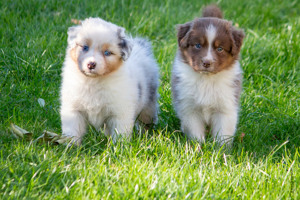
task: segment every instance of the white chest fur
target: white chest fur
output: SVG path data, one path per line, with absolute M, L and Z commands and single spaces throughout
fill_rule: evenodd
M 172 86 L 174 107 L 181 121 L 182 129 L 187 135 L 200 141 L 204 141 L 204 130 L 205 124 L 214 126 L 214 133 L 215 137 L 220 131 L 222 135 L 228 135 L 232 136 L 235 132 L 235 128 L 239 106 L 237 100 L 237 92 L 239 89 L 240 85 L 236 85 L 236 81 L 240 79 L 242 71 L 237 60 L 232 67 L 227 70 L 222 71 L 216 74 L 203 74 L 196 72 L 188 65 L 180 61 L 176 60 L 174 64 L 172 77 L 173 81 Z
M 117 112 L 118 113 L 126 112 L 129 110 L 134 110 L 133 105 L 137 100 L 137 95 L 133 92 L 135 82 L 125 76 L 126 70 L 120 70 L 115 74 L 106 79 L 105 78 L 100 80 L 98 79 L 85 77 L 79 73 L 73 73 L 73 70 L 66 70 L 66 73 L 64 73 L 63 85 L 62 90 L 62 109 L 70 110 L 76 110 L 82 113 L 89 122 L 90 123 L 97 128 L 101 127 L 106 119 L 113 115 Z M 77 80 L 75 83 L 74 79 Z

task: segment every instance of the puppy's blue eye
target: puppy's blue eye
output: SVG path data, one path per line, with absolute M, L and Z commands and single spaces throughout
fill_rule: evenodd
M 87 52 L 89 49 L 90 48 L 86 45 L 85 45 L 82 47 L 83 51 Z
M 218 52 L 222 52 L 223 50 L 223 48 L 222 47 L 218 47 L 217 50 Z
M 195 44 L 195 48 L 197 49 L 201 49 L 202 48 L 201 44 L 197 43 L 199 44 Z
M 104 52 L 105 57 L 106 56 L 109 56 L 113 53 L 107 50 L 105 51 Z

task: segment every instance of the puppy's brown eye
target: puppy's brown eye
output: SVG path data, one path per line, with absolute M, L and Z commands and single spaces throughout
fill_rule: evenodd
M 217 50 L 218 52 L 222 52 L 223 50 L 223 48 L 222 47 L 218 47 Z

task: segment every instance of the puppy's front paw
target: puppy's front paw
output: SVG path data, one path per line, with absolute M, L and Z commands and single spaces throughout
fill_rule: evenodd
M 59 139 L 56 141 L 56 143 L 61 144 L 63 144 L 69 146 L 69 147 L 74 146 L 80 146 L 82 141 L 82 139 L 77 137 L 72 136 L 63 134 L 63 136 Z

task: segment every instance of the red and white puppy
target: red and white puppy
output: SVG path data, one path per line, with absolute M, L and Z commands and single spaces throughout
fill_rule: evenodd
M 181 121 L 181 129 L 189 138 L 204 142 L 205 138 L 206 127 L 210 128 L 212 135 L 221 145 L 226 142 L 231 143 L 235 132 L 238 119 L 239 101 L 242 84 L 242 72 L 239 61 L 239 54 L 244 36 L 244 32 L 232 26 L 232 22 L 222 19 L 222 14 L 219 8 L 215 6 L 209 6 L 204 9 L 203 17 L 179 26 L 178 29 L 178 51 L 174 62 L 172 74 L 172 83 L 173 103 L 178 116 Z
M 68 46 L 62 72 L 61 99 L 61 108 L 60 112 L 61 116 L 63 135 L 71 137 L 76 144 L 80 144 L 83 135 L 85 134 L 88 122 L 98 129 L 105 128 L 105 134 L 111 136 L 115 142 L 118 135 L 130 138 L 133 127 L 136 119 L 146 124 L 155 123 L 157 120 L 157 110 L 158 66 L 152 53 L 151 44 L 146 40 L 139 38 L 132 38 L 125 35 L 123 28 L 98 18 L 89 18 L 83 21 L 81 25 L 69 28 L 68 33 Z

